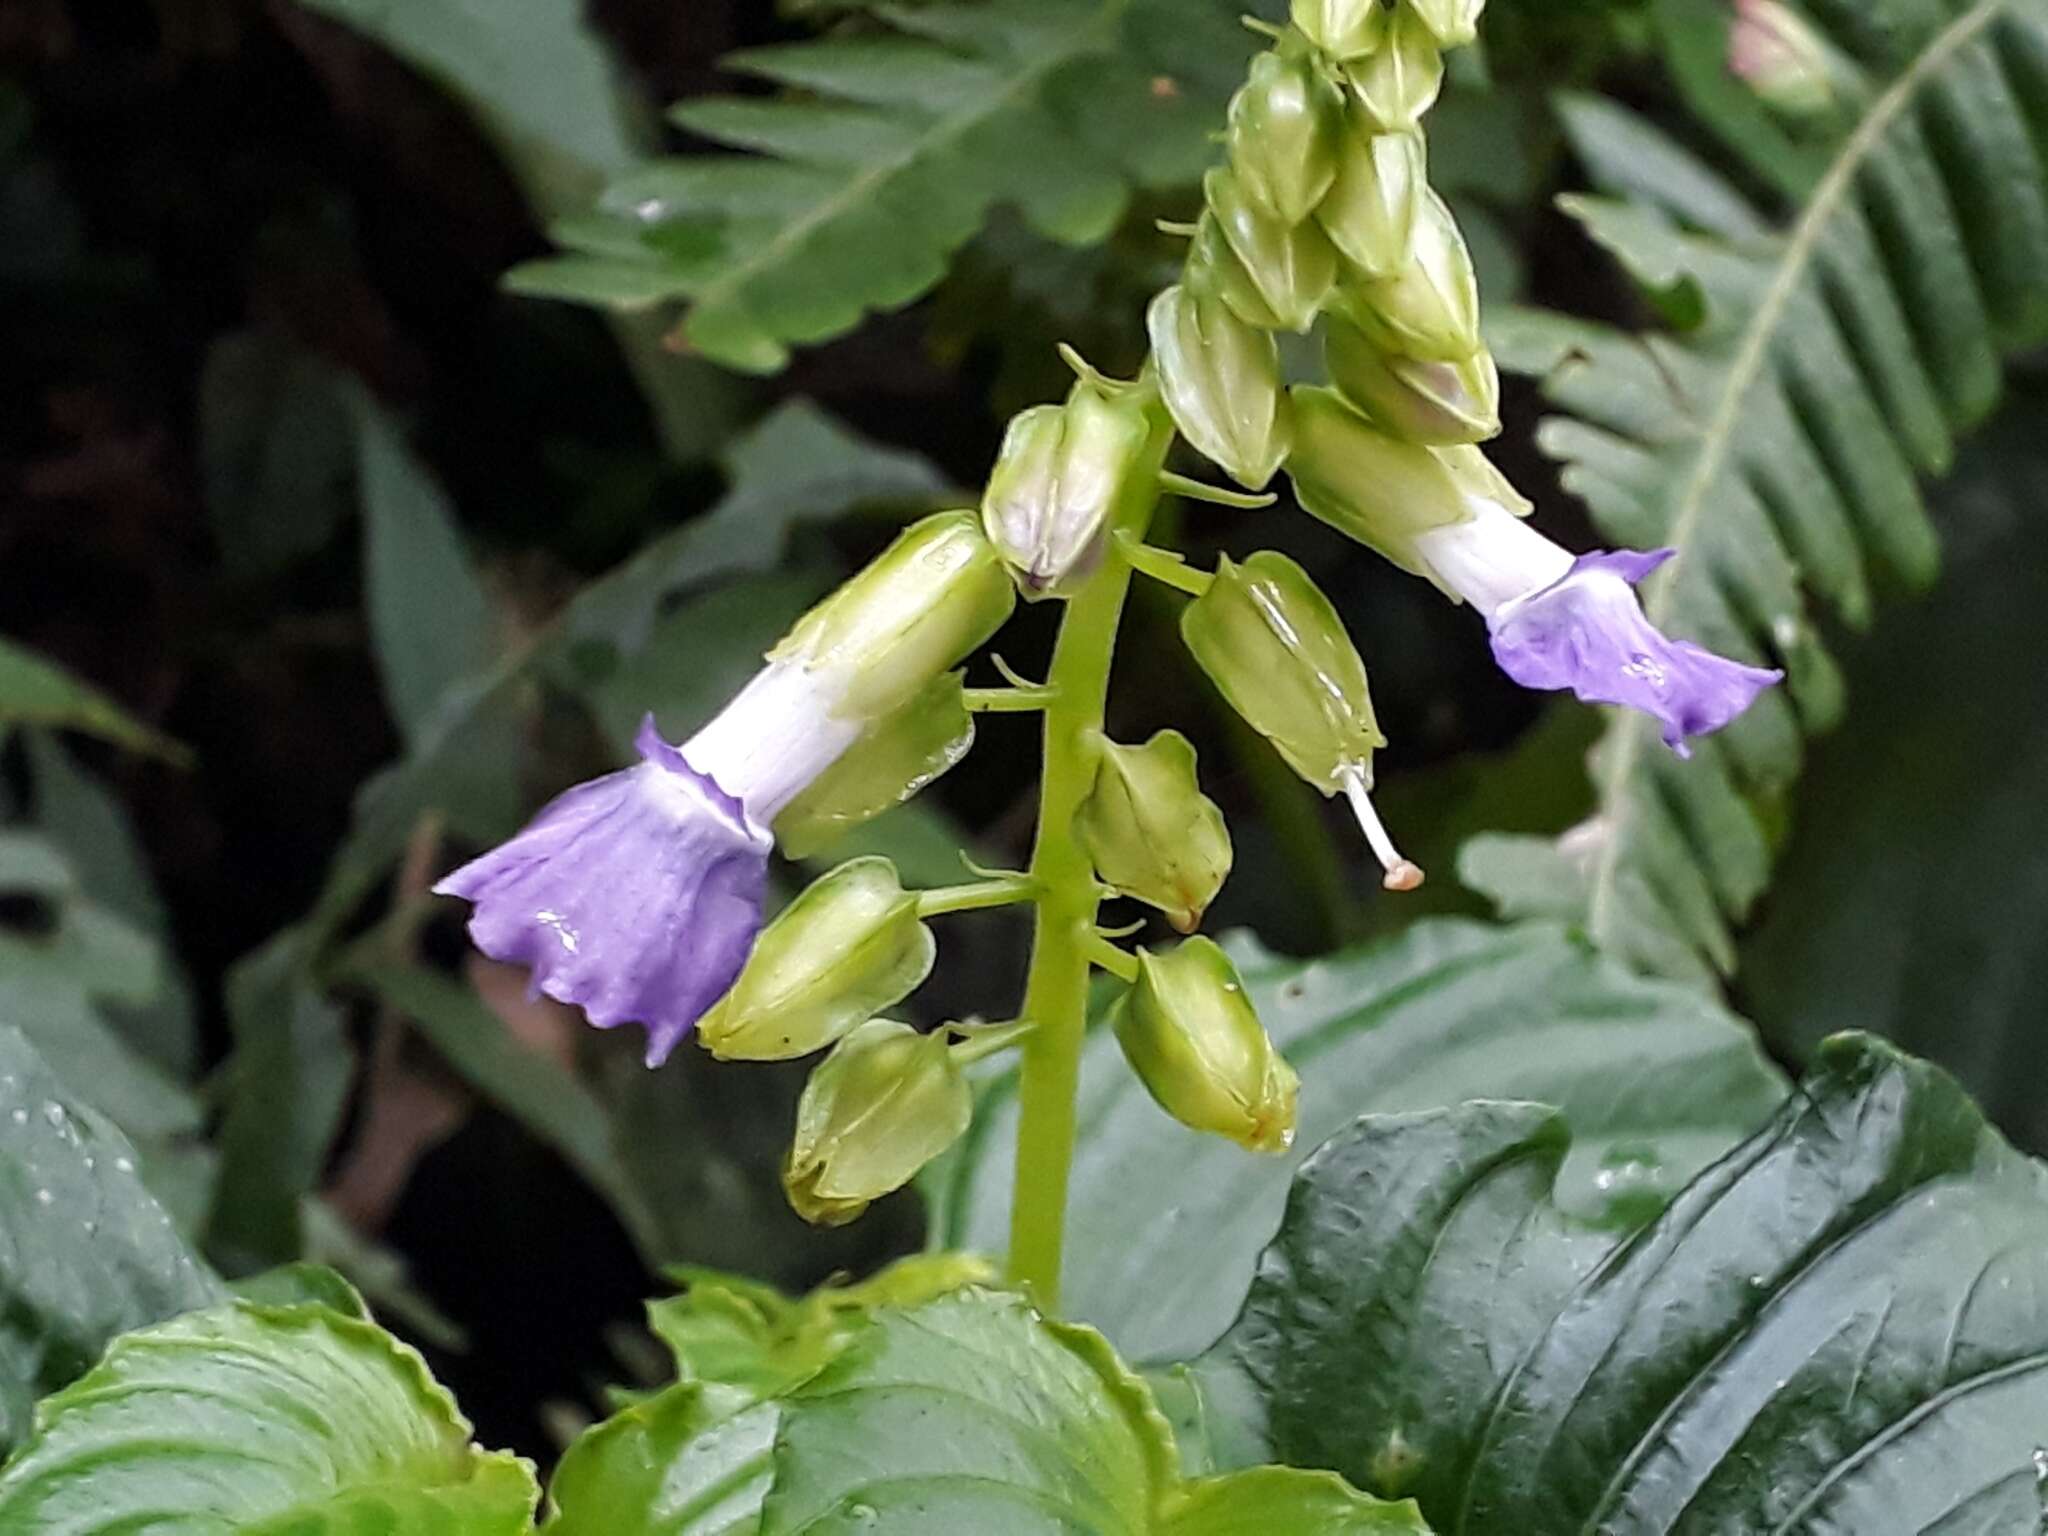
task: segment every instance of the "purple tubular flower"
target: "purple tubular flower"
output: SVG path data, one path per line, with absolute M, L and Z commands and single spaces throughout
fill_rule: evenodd
M 1653 716 L 1663 723 L 1663 741 L 1681 757 L 1689 755 L 1686 738 L 1716 731 L 1744 712 L 1763 689 L 1781 680 L 1781 671 L 1743 665 L 1688 642 L 1667 639 L 1644 615 L 1633 586 L 1675 553 L 1668 550 L 1601 552 L 1578 557 L 1561 578 L 1499 606 L 1488 616 L 1493 652 L 1501 668 L 1518 683 L 1534 689 L 1569 689 L 1586 702 L 1626 705 Z
M 636 739 L 643 763 L 572 788 L 543 808 L 520 834 L 448 875 L 434 890 L 474 903 L 468 929 L 479 950 L 497 960 L 530 968 L 533 990 L 579 1008 L 600 1029 L 637 1021 L 648 1028 L 647 1065 L 658 1066 L 732 984 L 750 953 L 761 922 L 770 838 L 737 800 L 660 737 L 650 715 Z

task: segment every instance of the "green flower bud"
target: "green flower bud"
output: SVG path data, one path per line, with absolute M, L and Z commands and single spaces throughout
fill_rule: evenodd
M 1458 362 L 1481 350 L 1478 285 L 1469 253 L 1451 211 L 1433 191 L 1426 192 L 1417 209 L 1408 260 L 1390 277 L 1364 283 L 1346 312 L 1388 350 L 1425 360 Z
M 1326 319 L 1324 355 L 1329 378 L 1347 400 L 1389 433 L 1412 442 L 1444 445 L 1473 443 L 1499 433 L 1499 374 L 1490 353 L 1483 349 L 1460 363 L 1424 361 L 1385 352 L 1363 331 L 1334 314 Z
M 1388 31 L 1388 14 L 1381 0 L 1292 0 L 1291 17 L 1294 26 L 1324 53 L 1346 63 L 1379 49 Z
M 1095 782 L 1077 817 L 1077 831 L 1101 879 L 1116 891 L 1161 910 L 1178 932 L 1192 932 L 1224 882 L 1232 863 L 1232 847 L 1222 813 L 1199 789 L 1194 748 L 1180 732 L 1160 731 L 1142 748 L 1101 741 Z
M 1265 332 L 1286 328 L 1283 318 L 1274 310 L 1225 239 L 1214 215 L 1205 210 L 1198 223 L 1184 274 L 1183 287 L 1198 296 L 1221 304 L 1247 325 Z
M 1334 183 L 1315 216 L 1343 258 L 1367 278 L 1391 278 L 1409 263 L 1418 209 L 1428 191 L 1424 140 L 1415 132 L 1378 132 L 1354 105 L 1350 130 L 1344 136 Z
M 1828 111 L 1835 104 L 1839 67 L 1832 49 L 1808 22 L 1777 0 L 1736 0 L 1736 14 L 1729 33 L 1728 62 L 1731 73 L 1751 87 L 1767 105 L 1790 117 L 1812 117 Z
M 781 851 L 792 859 L 806 859 L 855 827 L 908 800 L 960 762 L 974 745 L 975 725 L 964 696 L 963 673 L 950 672 L 932 681 L 923 691 L 891 713 L 872 721 L 853 745 L 818 776 L 777 817 L 772 828 Z
M 1245 322 L 1219 297 L 1199 295 L 1179 284 L 1160 293 L 1148 308 L 1147 322 L 1162 399 L 1179 431 L 1195 448 L 1253 491 L 1263 489 L 1286 456 L 1290 432 L 1276 341 L 1268 332 Z
M 937 943 L 919 916 L 917 896 L 904 890 L 890 861 L 870 856 L 850 861 L 817 880 L 765 927 L 731 992 L 698 1022 L 701 1042 L 719 1059 L 782 1060 L 804 1056 L 827 1047 L 916 989 L 930 975 Z
M 1438 98 L 1444 76 L 1440 46 L 1430 30 L 1415 13 L 1405 7 L 1390 16 L 1380 44 L 1365 56 L 1347 62 L 1348 75 L 1355 97 L 1378 128 L 1388 131 L 1412 130 Z
M 1297 774 L 1329 795 L 1342 790 L 1347 774 L 1369 768 L 1373 751 L 1387 744 L 1374 715 L 1363 662 L 1331 603 L 1296 562 L 1275 551 L 1260 551 L 1239 565 L 1224 559 L 1208 592 L 1184 608 L 1180 631 L 1192 656 L 1238 714 L 1273 744 Z
M 1301 507 L 1415 575 L 1430 576 L 1429 568 L 1412 543 L 1417 535 L 1469 519 L 1464 483 L 1441 456 L 1426 447 L 1398 439 L 1373 426 L 1333 390 L 1298 386 L 1290 391 L 1297 437 L 1287 465 Z
M 1268 314 L 1276 324 L 1266 327 L 1307 331 L 1337 277 L 1337 253 L 1318 225 L 1310 221 L 1291 226 L 1259 210 L 1248 200 L 1235 176 L 1218 167 L 1205 174 L 1204 191 L 1210 217 L 1263 303 L 1263 315 L 1238 311 L 1251 324 L 1265 325 Z M 1231 290 L 1226 285 L 1219 290 L 1228 301 Z
M 1467 45 L 1476 40 L 1478 19 L 1485 7 L 1485 0 L 1405 0 L 1443 49 Z
M 1281 1153 L 1293 1143 L 1299 1079 L 1271 1042 L 1250 1001 L 1236 968 L 1213 941 L 1196 937 L 1163 954 L 1139 951 L 1139 978 L 1115 1007 L 1113 1027 L 1127 1060 L 1160 1107 L 1191 1129 L 1224 1136 L 1258 1152 Z
M 933 514 L 910 526 L 876 559 L 803 617 L 770 654 L 770 660 L 797 660 L 812 668 L 847 667 L 854 675 L 845 707 L 867 718 L 891 713 L 919 694 L 937 676 L 988 639 L 1006 621 L 1016 597 L 999 554 L 983 534 L 972 511 Z
M 1298 46 L 1254 58 L 1246 82 L 1229 103 L 1227 139 L 1231 164 L 1246 196 L 1263 212 L 1291 226 L 1308 218 L 1332 183 L 1345 100 L 1309 51 Z
M 1039 406 L 1020 413 L 1010 424 L 983 500 L 983 525 L 1029 599 L 1065 595 L 1095 570 L 1119 501 L 1139 482 L 1153 474 L 1150 390 L 1083 378 L 1076 383 L 1064 406 Z
M 795 1132 L 783 1173 L 784 1192 L 798 1213 L 813 1224 L 835 1226 L 855 1220 L 872 1201 L 903 1186 L 964 1133 L 972 1116 L 972 1091 L 942 1032 L 924 1034 L 896 1021 L 878 1019 L 865 1023 L 841 1040 L 811 1075 L 799 1102 Z

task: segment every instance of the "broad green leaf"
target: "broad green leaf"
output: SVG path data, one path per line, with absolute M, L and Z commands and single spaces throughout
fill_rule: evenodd
M 2048 1150 L 2048 1110 L 2034 1078 L 2048 1023 L 2048 955 L 2036 938 L 2048 924 L 2048 689 L 2031 685 L 2048 639 L 2048 472 L 2040 428 L 2048 394 L 2037 385 L 2012 401 L 1994 428 L 1966 450 L 1936 503 L 1949 543 L 1949 572 L 1929 600 L 1847 651 L 1844 668 L 1860 702 L 1840 731 L 1817 747 L 1807 778 L 1806 808 L 1793 831 L 1768 909 L 1743 946 L 1744 1006 L 1780 1051 L 1804 1060 L 1827 1035 L 1860 1023 L 1953 1071 L 2006 1133 L 2031 1151 Z
M 409 742 L 418 740 L 452 688 L 489 667 L 495 649 L 490 605 L 465 552 L 452 508 L 428 469 L 412 454 L 388 416 L 365 400 L 358 409 L 357 475 L 364 520 L 366 600 L 376 660 L 391 713 Z
M 88 1368 L 113 1335 L 219 1299 L 221 1288 L 140 1181 L 134 1148 L 101 1114 L 80 1102 L 12 1025 L 0 1020 L 0 1231 L 7 1236 L 0 1244 L 0 1449 L 24 1436 L 33 1400 L 68 1383 Z
M 1331 1474 L 1269 1465 L 1193 1482 L 1171 1501 L 1156 1528 L 1160 1536 L 1390 1536 L 1428 1536 L 1428 1529 L 1411 1502 L 1390 1503 L 1359 1493 Z
M 1149 1099 L 1106 1030 L 1090 1038 L 1082 1066 L 1080 1147 L 1073 1178 L 1064 1302 L 1070 1314 L 1102 1328 L 1131 1359 L 1148 1360 L 1192 1354 L 1224 1329 L 1281 1214 L 1290 1175 L 1302 1156 L 1361 1113 L 1422 1109 L 1482 1096 L 1529 1095 L 1562 1105 L 1580 1131 L 1561 1196 L 1573 1211 L 1619 1226 L 1644 1219 L 1700 1168 L 1758 1125 L 1780 1099 L 1783 1086 L 1740 1021 L 1687 988 L 1635 978 L 1555 929 L 1532 925 L 1505 929 L 1450 919 L 1422 922 L 1395 939 L 1303 965 L 1237 944 L 1237 959 L 1263 1021 L 1302 1079 L 1296 1156 L 1266 1159 L 1175 1125 Z M 1005 1242 L 1016 1120 L 1013 1076 L 992 1084 L 957 1159 L 930 1185 L 936 1239 L 944 1245 L 1000 1253 Z
M 238 1301 L 122 1336 L 92 1373 L 40 1405 L 34 1435 L 0 1474 L 0 1530 L 88 1536 L 140 1530 L 280 1536 L 520 1536 L 529 1529 L 537 1492 L 530 1463 L 472 1445 L 469 1426 L 416 1353 L 368 1321 L 316 1305 L 268 1306 Z
M 45 659 L 9 641 L 0 638 L 0 726 L 15 724 L 39 725 L 91 735 L 132 750 L 182 764 L 190 757 L 184 747 L 137 721 L 102 694 Z
M 2037 1473 L 2048 1394 L 2048 1171 L 2000 1141 L 1952 1079 L 1865 1036 L 1838 1036 L 1821 1051 L 1820 1068 L 1763 1131 L 1698 1176 L 1647 1229 L 1600 1252 L 1549 1189 L 1567 1148 L 1561 1122 L 1536 1106 L 1479 1104 L 1423 1116 L 1366 1118 L 1307 1167 L 1240 1320 L 1196 1370 L 1218 1394 L 1257 1404 L 1272 1452 L 1296 1464 L 1328 1466 L 1377 1491 L 1413 1493 L 1437 1528 L 1472 1536 L 1597 1532 L 1935 1532 L 2035 1530 L 2045 1514 Z
M 249 329 L 224 334 L 209 346 L 199 375 L 198 450 L 208 518 L 227 574 L 242 581 L 272 577 L 325 547 L 352 509 L 357 433 L 354 412 L 362 386 L 334 363 L 270 329 Z
M 904 1536 L 972 1530 L 983 1536 L 1064 1532 L 1141 1533 L 1150 1530 L 1155 1507 L 1178 1477 L 1169 1432 L 1144 1387 L 1091 1331 L 1046 1322 L 1018 1297 L 968 1290 L 909 1311 L 883 1312 L 820 1374 L 782 1399 L 775 1482 L 762 1511 L 761 1536 L 870 1529 Z
M 773 1481 L 780 1406 L 771 1400 L 728 1414 L 707 1403 L 707 1389 L 701 1384 L 686 1381 L 626 1408 L 579 1437 L 565 1453 L 549 1488 L 549 1516 L 541 1527 L 548 1536 L 758 1536 L 762 1503 Z
M 1787 682 L 1682 763 L 1658 745 L 1655 723 L 1623 711 L 1592 756 L 1595 815 L 1548 850 L 1524 849 L 1500 894 L 1511 913 L 1528 911 L 1531 888 L 1566 901 L 1604 950 L 1640 968 L 1701 982 L 1735 965 L 1733 931 L 1767 885 L 1805 738 L 1840 717 L 1843 691 L 1810 597 L 1855 627 L 1868 622 L 1878 592 L 1930 582 L 1938 553 L 1915 476 L 1946 471 L 1956 436 L 1981 419 L 2001 390 L 2000 359 L 2048 338 L 2048 124 L 2031 108 L 2048 82 L 2048 2 L 1875 0 L 1867 6 L 1821 5 L 1815 18 L 1866 78 L 1812 171 L 1746 118 L 1732 149 L 1774 199 L 1762 205 L 1646 122 L 1616 106 L 1568 101 L 1564 124 L 1606 197 L 1572 197 L 1566 205 L 1667 314 L 1672 328 L 1640 336 L 1555 315 L 1501 315 L 1489 330 L 1504 365 L 1538 376 L 1564 415 L 1545 423 L 1538 439 L 1613 542 L 1676 551 L 1643 588 L 1648 616 L 1678 636 L 1788 671 Z M 1707 26 L 1696 7 L 1668 6 L 1673 24 Z
M 784 88 L 789 95 L 695 98 L 673 109 L 678 125 L 747 153 L 668 158 L 639 166 L 608 184 L 597 217 L 558 227 L 557 238 L 581 254 L 516 268 L 508 280 L 514 289 L 635 306 L 678 295 L 691 301 L 684 334 L 703 355 L 735 368 L 772 373 L 787 364 L 789 344 L 822 340 L 855 327 L 867 311 L 899 308 L 929 291 L 996 204 L 1014 204 L 1038 231 L 1077 244 L 1103 239 L 1124 210 L 1131 186 L 1188 184 L 1213 154 L 1208 138 L 1251 44 L 1228 7 L 1198 0 L 950 0 L 880 11 L 876 27 L 729 54 L 723 66 Z

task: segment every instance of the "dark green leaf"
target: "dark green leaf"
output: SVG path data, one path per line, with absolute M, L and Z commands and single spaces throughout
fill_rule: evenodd
M 116 1128 L 72 1095 L 13 1026 L 0 1021 L 0 1232 L 0 1409 L 0 1447 L 12 1445 L 26 1432 L 32 1401 L 78 1377 L 116 1334 L 219 1299 L 220 1285 L 186 1245 L 138 1177 L 135 1151 Z
M 183 764 L 190 756 L 182 746 L 136 720 L 103 695 L 46 660 L 0 638 L 0 726 L 11 724 L 41 725 L 95 736 L 127 748 Z
M 1429 920 L 1391 941 L 1304 965 L 1238 946 L 1238 960 L 1262 1019 L 1302 1079 L 1298 1147 L 1304 1154 L 1362 1112 L 1421 1109 L 1486 1095 L 1526 1094 L 1563 1105 L 1580 1130 L 1561 1196 L 1574 1212 L 1622 1226 L 1643 1219 L 1701 1167 L 1759 1124 L 1783 1089 L 1742 1023 L 1687 988 L 1634 978 L 1554 929 Z M 1065 1303 L 1071 1314 L 1103 1328 L 1127 1355 L 1143 1360 L 1193 1353 L 1225 1327 L 1279 1218 L 1296 1158 L 1265 1159 L 1171 1123 L 1150 1100 L 1105 1030 L 1095 1033 L 1083 1061 L 1080 1145 L 1070 1211 Z M 942 1244 L 999 1253 L 1005 1241 L 1016 1119 L 1013 1078 L 993 1084 L 956 1161 L 932 1187 L 934 1228 Z
M 728 1415 L 708 1401 L 704 1385 L 686 1381 L 623 1410 L 578 1438 L 565 1454 L 549 1489 L 550 1515 L 541 1528 L 550 1536 L 757 1536 L 762 1502 L 772 1484 L 780 1405 L 770 1400 Z
M 427 468 L 409 451 L 391 420 L 366 400 L 358 409 L 358 481 L 364 519 L 366 601 L 377 663 L 392 715 L 409 741 L 418 741 L 453 688 L 487 669 L 496 650 L 490 606 L 464 549 L 452 508 Z
M 530 1464 L 504 1453 L 484 1453 L 471 1443 L 469 1426 L 414 1352 L 368 1321 L 316 1305 L 270 1306 L 234 1302 L 121 1337 L 92 1373 L 41 1405 L 34 1435 L 0 1475 L 0 1530 L 86 1535 L 147 1529 L 301 1536 L 519 1536 L 528 1531 L 537 1493 Z
M 2034 1530 L 2044 1515 L 2036 1473 L 2048 1402 L 2048 1173 L 2001 1142 L 1951 1079 L 1864 1036 L 1842 1036 L 1823 1049 L 1820 1070 L 1765 1129 L 1690 1184 L 1651 1226 L 1606 1251 L 1554 1201 L 1550 1184 L 1567 1152 L 1561 1122 L 1536 1106 L 1477 1104 L 1433 1115 L 1365 1119 L 1307 1167 L 1242 1317 L 1196 1373 L 1221 1395 L 1257 1402 L 1273 1452 L 1294 1463 L 1329 1466 L 1380 1492 L 1413 1492 L 1438 1528 L 1479 1536 L 1593 1532 Z

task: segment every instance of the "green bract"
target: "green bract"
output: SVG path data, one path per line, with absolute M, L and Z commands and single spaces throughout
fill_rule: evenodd
M 1151 473 L 1147 450 L 1153 434 L 1150 389 L 1084 378 L 1076 382 L 1064 406 L 1035 406 L 1012 419 L 983 499 L 983 526 L 1028 599 L 1066 595 L 1095 569 L 1116 508 L 1137 480 Z
M 1297 386 L 1289 392 L 1296 423 L 1296 442 L 1286 465 L 1303 508 L 1412 573 L 1428 575 L 1428 568 L 1412 544 L 1418 534 L 1467 520 L 1471 514 L 1464 501 L 1468 488 L 1445 460 L 1429 448 L 1398 439 L 1375 427 L 1331 389 Z
M 1430 31 L 1443 48 L 1452 48 L 1471 43 L 1476 39 L 1478 19 L 1485 6 L 1485 0 L 1404 0 L 1406 4 Z
M 1214 228 L 1235 258 L 1262 306 L 1262 312 L 1251 312 L 1233 297 L 1234 282 L 1219 272 L 1219 291 L 1247 321 L 1274 329 L 1308 330 L 1337 277 L 1337 255 L 1334 247 L 1314 221 L 1289 225 L 1255 207 L 1231 172 L 1220 167 L 1207 173 L 1202 186 Z M 1197 255 L 1208 259 L 1210 254 L 1198 238 Z
M 1358 101 L 1378 127 L 1388 130 L 1412 130 L 1436 100 L 1442 85 L 1443 65 L 1439 43 L 1418 15 L 1404 7 L 1389 16 L 1379 43 L 1366 55 L 1347 62 L 1348 78 Z
M 1246 84 L 1233 96 L 1228 109 L 1229 160 L 1247 197 L 1263 211 L 1291 226 L 1308 218 L 1333 181 L 1345 99 L 1308 50 L 1297 47 L 1263 54 L 1253 59 Z
M 1388 432 L 1412 442 L 1437 445 L 1473 444 L 1498 434 L 1499 377 L 1490 353 L 1483 349 L 1461 362 L 1427 361 L 1387 353 L 1362 330 L 1334 314 L 1326 318 L 1324 356 L 1329 378 L 1346 399 Z
M 1450 210 L 1433 191 L 1425 191 L 1416 213 L 1408 259 L 1388 277 L 1365 282 L 1349 312 L 1390 351 L 1398 351 L 1420 359 L 1458 362 L 1481 349 L 1477 282 L 1467 248 Z
M 1178 284 L 1159 293 L 1148 309 L 1147 320 L 1161 396 L 1177 428 L 1189 443 L 1242 484 L 1254 490 L 1263 489 L 1286 456 L 1291 436 L 1276 341 L 1268 332 L 1246 322 L 1218 297 L 1200 295 Z
M 892 713 L 917 696 L 938 675 L 989 638 L 1011 613 L 1016 597 L 998 552 L 983 534 L 974 512 L 936 513 L 910 526 L 874 561 L 805 615 L 770 654 L 772 660 L 800 661 L 813 668 L 847 668 L 852 678 L 847 707 L 869 717 Z
M 876 1018 L 843 1038 L 812 1074 L 799 1103 L 796 1128 L 783 1173 L 785 1191 L 796 1212 L 817 1225 L 839 1225 L 857 1218 L 872 1201 L 901 1187 L 964 1133 L 972 1115 L 972 1092 L 942 1033 L 922 1034 L 904 1023 Z
M 1128 1062 L 1161 1108 L 1190 1128 L 1227 1137 L 1257 1152 L 1283 1153 L 1294 1139 L 1298 1086 L 1296 1074 L 1274 1048 L 1231 961 L 1213 941 L 1195 937 L 1161 954 L 1139 951 L 1139 977 L 1113 1011 L 1113 1027 Z
M 1314 216 L 1344 259 L 1362 275 L 1376 279 L 1391 278 L 1409 262 L 1418 207 L 1427 192 L 1426 155 L 1423 139 L 1418 133 L 1380 131 L 1354 103 L 1338 157 L 1337 175 Z
M 779 1060 L 800 1057 L 825 1048 L 913 991 L 931 973 L 937 942 L 920 918 L 916 895 L 904 890 L 890 861 L 873 857 L 851 860 L 813 883 L 764 929 L 731 992 L 699 1021 L 698 1036 L 713 1055 L 726 1059 Z
M 1369 783 L 1372 752 L 1386 744 L 1373 712 L 1364 665 L 1330 602 L 1295 561 L 1275 552 L 1261 550 L 1240 565 L 1224 560 L 1208 592 L 1184 609 L 1180 629 L 1191 654 L 1237 712 L 1272 743 L 1297 773 L 1329 795 L 1342 790 L 1347 772 L 1360 772 Z
M 1179 732 L 1162 731 L 1140 748 L 1102 740 L 1093 788 L 1079 811 L 1080 836 L 1101 879 L 1121 894 L 1160 909 L 1179 932 L 1192 932 L 1227 877 L 1233 859 L 1230 838 L 1221 810 L 1199 790 L 1194 747 Z
M 909 799 L 959 763 L 974 744 L 974 718 L 966 706 L 962 673 L 952 672 L 933 680 L 923 691 L 891 713 L 873 721 L 854 745 L 783 810 L 772 826 L 778 845 L 787 857 L 800 859 L 828 846 L 847 831 Z

